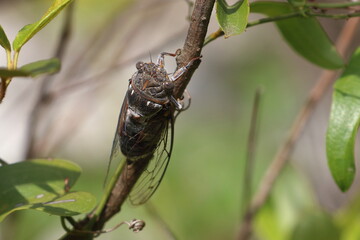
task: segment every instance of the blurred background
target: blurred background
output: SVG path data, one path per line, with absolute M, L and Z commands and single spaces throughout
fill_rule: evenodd
M 291 50 L 282 39 L 272 23 L 249 28 L 245 33 L 228 39 L 220 38 L 212 42 L 203 49 L 202 63 L 195 73 L 188 87 L 192 100 L 191 108 L 181 114 L 176 120 L 174 149 L 170 164 L 164 179 L 148 206 L 133 207 L 128 203 L 123 206 L 122 211 L 105 226 L 109 228 L 122 221 L 135 218 L 145 220 L 147 226 L 142 232 L 135 234 L 124 227 L 101 236 L 97 239 L 172 239 L 169 230 L 179 239 L 234 239 L 238 230 L 241 218 L 244 165 L 251 114 L 255 90 L 260 87 L 264 90 L 261 99 L 259 130 L 252 185 L 247 187 L 255 191 L 264 173 L 287 133 L 313 85 L 317 82 L 322 70 L 303 59 Z M 29 158 L 49 157 L 64 158 L 78 163 L 83 169 L 83 174 L 74 189 L 93 193 L 100 199 L 108 161 L 118 117 L 129 79 L 136 70 L 135 63 L 140 60 L 147 62 L 156 58 L 161 51 L 174 52 L 183 46 L 188 27 L 189 2 L 184 0 L 124 0 L 110 1 L 89 0 L 75 2 L 69 44 L 64 54 L 61 72 L 52 77 L 46 91 L 50 93 L 51 101 L 45 102 L 34 118 L 34 108 L 41 92 L 42 78 L 30 79 L 14 79 L 0 108 L 0 157 L 8 162 L 16 162 Z M 356 196 L 359 183 L 358 177 L 348 193 L 341 193 L 332 179 L 326 164 L 325 149 L 325 135 L 330 108 L 331 90 L 316 108 L 292 156 L 290 164 L 277 182 L 269 202 L 256 221 L 256 239 L 282 239 L 277 231 L 283 230 L 287 235 L 305 212 L 323 209 L 330 214 L 344 209 Z M 15 214 L 0 225 L 0 239 L 56 239 L 64 233 L 58 217 L 34 211 L 24 211 Z M 0 0 L 0 23 L 11 41 L 24 25 L 37 21 L 50 5 L 50 1 L 40 0 Z M 53 57 L 60 40 L 60 34 L 65 18 L 63 12 L 22 48 L 18 66 L 37 60 Z M 344 24 L 343 20 L 329 20 L 322 22 L 330 37 L 335 40 Z M 165 60 L 168 72 L 175 71 L 175 60 L 169 57 Z M 208 33 L 215 32 L 219 28 L 213 14 Z M 6 66 L 5 53 L 0 51 L 0 66 Z M 251 20 L 259 17 L 251 14 Z

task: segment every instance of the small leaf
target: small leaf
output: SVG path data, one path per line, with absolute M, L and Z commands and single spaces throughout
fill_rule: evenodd
M 0 166 L 0 222 L 8 215 L 12 212 L 25 209 L 33 209 L 59 215 L 72 215 L 77 214 L 89 209 L 91 204 L 93 204 L 93 200 L 90 196 L 88 200 L 84 199 L 87 193 L 66 193 L 72 187 L 80 175 L 81 171 L 80 167 L 74 163 L 64 160 L 56 159 L 50 160 L 38 159 L 7 165 Z M 81 204 L 84 204 L 84 208 L 82 208 Z
M 355 140 L 360 121 L 360 48 L 358 48 L 353 55 L 349 63 L 341 77 L 339 78 L 334 86 L 334 90 L 331 111 L 326 139 L 326 148 L 329 167 L 336 183 L 342 191 L 346 191 L 351 185 L 354 179 L 355 174 L 354 151 Z
M 42 60 L 35 62 L 27 64 L 18 69 L 12 70 L 10 70 L 6 68 L 0 68 L 0 77 L 6 78 L 11 77 L 35 77 L 41 74 L 51 74 L 59 71 L 61 67 L 60 61 L 58 59 L 54 58 L 52 59 Z
M 53 58 L 52 59 L 42 60 L 35 62 L 27 64 L 19 68 L 19 70 L 26 72 L 32 77 L 34 77 L 44 73 L 51 74 L 59 71 L 61 66 L 59 59 Z
M 39 31 L 44 27 L 54 18 L 60 13 L 62 9 L 68 5 L 72 0 L 55 0 L 52 5 L 44 15 L 38 22 L 24 26 L 18 33 L 13 42 L 13 47 L 15 51 L 19 51 L 24 44 L 28 41 Z
M 305 17 L 299 14 L 299 16 L 286 19 L 279 20 L 275 22 L 280 32 L 289 45 L 298 53 L 311 62 L 321 67 L 329 69 L 335 69 L 342 68 L 344 64 L 343 60 L 336 50 L 335 47 L 315 17 Z M 251 12 L 264 14 L 270 17 L 276 17 L 285 16 L 291 14 L 298 13 L 298 11 L 289 4 L 282 2 L 255 2 L 250 5 Z
M 8 51 L 12 50 L 11 49 L 11 46 L 9 41 L 1 25 L 0 26 L 0 46 L 1 46 Z
M 6 68 L 0 68 L 0 77 L 3 78 L 19 77 L 23 77 L 30 76 L 30 74 L 28 72 L 17 69 L 15 70 L 10 70 Z
M 242 33 L 246 28 L 248 20 L 249 10 L 249 5 L 248 0 L 237 1 L 234 5 L 230 6 L 227 4 L 225 0 L 216 0 L 216 14 L 219 24 L 221 28 L 225 34 L 225 38 Z

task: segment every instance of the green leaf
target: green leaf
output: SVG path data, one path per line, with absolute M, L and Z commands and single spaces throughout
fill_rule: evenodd
M 24 44 L 28 41 L 39 31 L 44 27 L 54 18 L 59 14 L 61 10 L 69 4 L 72 0 L 55 0 L 52 5 L 44 15 L 38 22 L 24 26 L 18 33 L 13 42 L 13 48 L 15 51 L 19 51 Z
M 14 70 L 10 70 L 6 68 L 0 68 L 0 76 L 1 78 L 18 77 L 30 76 L 30 74 L 29 73 L 18 69 Z
M 344 64 L 343 60 L 336 50 L 335 47 L 315 17 L 305 17 L 301 15 L 299 11 L 291 6 L 290 4 L 281 2 L 255 2 L 250 5 L 251 12 L 263 14 L 273 18 L 285 16 L 289 16 L 295 14 L 299 14 L 298 16 L 280 20 L 275 22 L 280 32 L 289 45 L 298 53 L 309 61 L 321 67 L 329 69 L 335 69 L 342 68 Z
M 234 5 L 230 6 L 227 4 L 225 0 L 216 0 L 216 13 L 217 19 L 221 28 L 224 32 L 225 38 L 242 33 L 246 28 L 248 19 L 249 11 L 249 5 L 248 0 L 237 1 Z
M 334 86 L 334 90 L 329 125 L 327 130 L 326 143 L 326 148 L 329 168 L 336 183 L 342 191 L 346 191 L 351 185 L 354 179 L 355 174 L 354 151 L 355 140 L 360 121 L 360 48 L 358 48 L 353 55 L 349 63 L 341 77 L 339 78 Z
M 12 50 L 11 49 L 11 46 L 9 41 L 1 25 L 0 26 L 0 46 L 1 46 L 8 51 Z
M 27 64 L 18 69 L 12 70 L 10 70 L 6 68 L 0 68 L 0 77 L 5 77 L 3 78 L 12 77 L 35 77 L 41 74 L 51 74 L 59 71 L 61 67 L 61 64 L 59 60 L 55 58 L 51 58 L 53 59 L 42 60 L 35 62 Z
M 61 67 L 61 63 L 60 63 L 59 59 L 55 58 L 51 58 L 53 59 L 42 60 L 35 62 L 27 64 L 19 68 L 19 70 L 26 72 L 32 77 L 34 77 L 44 73 L 51 74 L 59 71 Z
M 334 222 L 332 216 L 324 212 L 318 211 L 314 211 L 307 214 L 300 219 L 291 236 L 290 240 L 298 240 L 313 239 L 326 240 L 339 240 L 341 235 L 340 231 Z
M 66 216 L 73 215 L 85 212 L 93 207 L 95 201 L 93 197 L 87 193 L 77 192 L 68 193 L 67 190 L 72 187 L 80 175 L 81 171 L 80 167 L 74 163 L 64 160 L 56 159 L 50 160 L 39 159 L 7 165 L 0 166 L 0 222 L 7 216 L 14 211 L 26 209 L 33 209 L 57 215 Z

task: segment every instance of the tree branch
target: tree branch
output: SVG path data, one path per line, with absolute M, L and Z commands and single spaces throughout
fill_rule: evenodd
M 186 39 L 181 54 L 177 58 L 177 66 L 183 66 L 187 64 L 190 60 L 200 56 L 203 47 L 206 34 L 211 15 L 215 0 L 197 0 L 195 3 L 194 9 L 191 17 L 191 21 Z M 185 74 L 181 78 L 176 81 L 175 85 L 175 89 L 174 96 L 177 98 L 181 97 L 194 72 L 200 64 L 199 60 L 193 63 Z

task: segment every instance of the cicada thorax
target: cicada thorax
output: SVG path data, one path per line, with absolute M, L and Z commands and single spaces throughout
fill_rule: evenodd
M 135 161 L 141 158 L 152 156 L 157 147 L 165 129 L 167 129 L 169 121 L 173 115 L 173 108 L 170 103 L 169 97 L 172 95 L 173 85 L 169 79 L 165 69 L 154 63 L 145 63 L 139 62 L 137 66 L 138 71 L 134 74 L 130 80 L 125 100 L 125 109 L 123 109 L 123 122 L 120 128 L 120 144 L 122 153 L 131 161 Z

